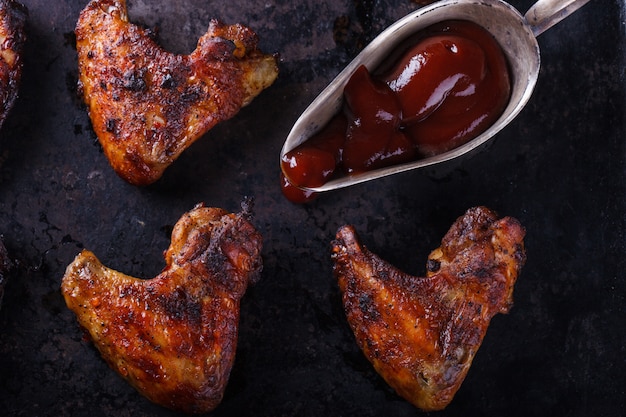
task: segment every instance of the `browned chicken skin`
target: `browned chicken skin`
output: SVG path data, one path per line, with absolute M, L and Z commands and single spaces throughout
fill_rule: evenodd
M 237 344 L 240 301 L 248 285 L 258 280 L 262 266 L 261 251 L 263 239 L 247 219 L 246 213 L 230 214 L 221 209 L 199 206 L 182 216 L 173 229 L 171 245 L 165 253 L 166 267 L 159 276 L 146 280 L 134 278 L 104 267 L 91 252 L 84 249 L 68 267 L 62 282 L 62 292 L 68 306 L 76 315 L 81 326 L 86 330 L 108 364 L 148 399 L 165 407 L 189 413 L 203 413 L 214 409 L 221 401 L 233 364 Z
M 28 13 L 26 7 L 17 1 L 9 0 L 0 0 L 0 128 L 4 122 L 18 95 L 18 89 L 21 77 L 23 63 L 22 58 L 23 47 L 26 39 L 25 30 L 25 24 Z
M 200 38 L 196 48 L 190 55 L 177 55 L 165 51 L 149 36 L 149 32 L 129 22 L 125 0 L 92 0 L 81 13 L 75 30 L 79 65 L 79 85 L 88 108 L 94 130 L 112 167 L 123 178 L 134 185 L 147 185 L 159 179 L 166 168 L 187 148 L 216 124 L 232 117 L 262 91 L 273 83 L 279 73 L 275 56 L 262 54 L 257 48 L 258 38 L 252 30 L 242 25 L 224 25 L 214 20 L 210 24 L 207 33 Z
M 483 207 L 469 210 L 455 222 L 443 239 L 440 247 L 429 254 L 426 277 L 414 277 L 402 272 L 370 252 L 360 244 L 354 228 L 346 225 L 340 229 L 333 244 L 334 271 L 339 283 L 348 320 L 355 334 L 357 342 L 377 371 L 398 394 L 416 406 L 426 411 L 443 409 L 448 405 L 459 388 L 483 339 L 490 321 L 495 314 L 508 312 L 512 304 L 513 287 L 525 261 L 524 239 L 525 231 L 518 221 L 510 217 L 498 220 L 495 213 Z

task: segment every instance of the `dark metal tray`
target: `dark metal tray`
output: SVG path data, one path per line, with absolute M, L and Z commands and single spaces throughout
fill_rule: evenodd
M 222 404 L 212 413 L 216 416 L 404 416 L 423 414 L 391 391 L 362 355 L 347 324 L 331 269 L 329 244 L 340 224 L 353 223 L 370 249 L 409 273 L 424 274 L 426 258 L 456 217 L 472 206 L 484 205 L 517 218 L 527 227 L 528 261 L 517 284 L 511 314 L 495 317 L 462 387 L 442 416 L 619 416 L 625 409 L 624 382 L 626 342 L 626 147 L 625 11 L 623 0 L 594 1 L 539 37 L 543 63 L 537 87 L 528 107 L 488 148 L 468 159 L 441 167 L 402 174 L 326 195 L 310 205 L 297 206 L 285 201 L 279 188 L 278 153 L 292 125 L 311 100 L 376 33 L 419 6 L 408 0 L 354 1 L 163 1 L 128 0 L 131 21 L 158 28 L 160 43 L 174 52 L 190 52 L 212 18 L 250 25 L 260 36 L 262 50 L 282 55 L 279 80 L 233 119 L 216 127 L 184 153 L 155 185 L 139 189 L 117 178 L 100 149 L 76 90 L 77 68 L 73 31 L 78 14 L 88 1 L 24 0 L 30 11 L 21 96 L 0 134 L 0 233 L 17 266 L 8 284 L 0 316 L 0 415 L 9 416 L 167 416 L 176 414 L 148 402 L 108 367 L 91 344 L 84 340 L 72 313 L 65 307 L 59 288 L 65 268 L 82 247 L 94 251 L 105 265 L 131 275 L 150 278 L 161 270 L 172 224 L 198 202 L 235 211 L 246 195 L 256 198 L 254 223 L 264 236 L 264 270 L 261 281 L 243 297 L 237 360 Z M 516 0 L 511 3 L 524 13 L 532 1 Z

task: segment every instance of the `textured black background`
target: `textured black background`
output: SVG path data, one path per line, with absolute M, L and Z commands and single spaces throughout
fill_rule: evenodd
M 469 159 L 434 169 L 411 172 L 326 195 L 308 206 L 292 205 L 282 197 L 279 187 L 278 153 L 293 123 L 313 98 L 370 39 L 395 20 L 419 7 L 408 0 L 196 1 L 129 0 L 131 21 L 158 29 L 160 43 L 174 52 L 189 53 L 212 18 L 247 24 L 259 34 L 263 51 L 281 53 L 280 79 L 233 119 L 214 128 L 182 155 L 157 183 L 144 189 L 128 185 L 116 176 L 99 148 L 84 107 L 76 95 L 77 67 L 73 31 L 79 13 L 87 1 L 22 0 L 31 9 L 20 98 L 0 134 L 0 232 L 17 266 L 8 284 L 0 316 L 0 414 L 6 416 L 169 416 L 175 414 L 148 402 L 106 366 L 93 346 L 84 340 L 72 314 L 65 306 L 58 288 L 65 268 L 82 247 L 94 251 L 104 264 L 131 275 L 149 278 L 160 272 L 172 225 L 198 202 L 236 211 L 245 195 L 255 197 L 255 224 L 265 238 L 263 279 L 243 298 L 238 352 L 225 397 L 214 416 L 410 416 L 423 414 L 393 393 L 363 357 L 346 322 L 329 257 L 329 243 L 340 224 L 353 223 L 370 249 L 410 273 L 424 274 L 426 257 L 456 218 L 473 205 L 487 205 L 502 214 L 516 216 L 526 227 L 528 260 L 515 289 L 515 305 L 509 315 L 495 317 L 464 384 L 442 416 L 619 416 L 626 410 L 624 375 L 626 368 L 626 144 L 625 13 L 623 0 L 595 1 L 539 37 L 543 63 L 535 93 L 523 113 L 483 151 Z M 511 3 L 524 13 L 533 2 L 516 0 Z

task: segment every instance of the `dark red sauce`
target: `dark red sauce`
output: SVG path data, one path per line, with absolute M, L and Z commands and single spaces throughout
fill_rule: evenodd
M 372 76 L 364 66 L 357 69 L 344 88 L 344 105 L 342 111 L 324 128 L 314 136 L 285 155 L 281 161 L 283 172 L 281 186 L 286 197 L 293 202 L 305 202 L 314 199 L 316 194 L 297 188 L 321 186 L 339 172 L 351 174 L 406 162 L 448 151 L 476 137 L 497 120 L 508 103 L 511 88 L 507 64 L 502 50 L 490 33 L 475 23 L 464 21 L 447 21 L 433 25 L 421 32 L 390 58 L 392 65 L 378 71 Z

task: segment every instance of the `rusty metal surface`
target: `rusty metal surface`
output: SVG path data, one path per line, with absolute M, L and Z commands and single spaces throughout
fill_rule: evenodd
M 261 281 L 244 296 L 236 361 L 224 399 L 213 416 L 406 416 L 422 414 L 389 389 L 359 351 L 343 314 L 338 289 L 331 274 L 329 243 L 340 224 L 353 223 L 370 249 L 406 271 L 421 275 L 428 252 L 436 247 L 450 224 L 470 206 L 482 204 L 519 219 L 527 227 L 528 262 L 515 288 L 515 305 L 509 315 L 495 317 L 467 378 L 451 405 L 438 415 L 546 416 L 619 416 L 626 407 L 623 383 L 625 343 L 626 164 L 624 3 L 619 0 L 593 2 L 539 38 L 543 63 L 536 91 L 521 116 L 482 153 L 439 169 L 411 172 L 329 194 L 306 206 L 292 205 L 282 197 L 278 184 L 280 148 L 298 114 L 368 40 L 396 19 L 419 7 L 409 0 L 353 1 L 167 1 L 128 0 L 131 21 L 158 28 L 160 43 L 174 52 L 189 52 L 212 18 L 248 24 L 260 35 L 262 50 L 282 55 L 279 80 L 233 119 L 216 127 L 184 153 L 155 185 L 140 189 L 117 178 L 99 148 L 83 106 L 76 96 L 76 56 L 72 33 L 78 14 L 87 1 L 23 0 L 30 10 L 21 96 L 0 134 L 0 233 L 15 265 L 6 287 L 0 318 L 0 414 L 9 416 L 176 416 L 146 400 L 108 368 L 82 334 L 58 291 L 64 270 L 81 248 L 91 249 L 106 265 L 133 276 L 152 277 L 160 271 L 172 224 L 198 202 L 236 211 L 245 195 L 256 198 L 254 223 L 264 236 L 265 267 Z M 522 12 L 532 4 L 526 0 L 511 1 Z

